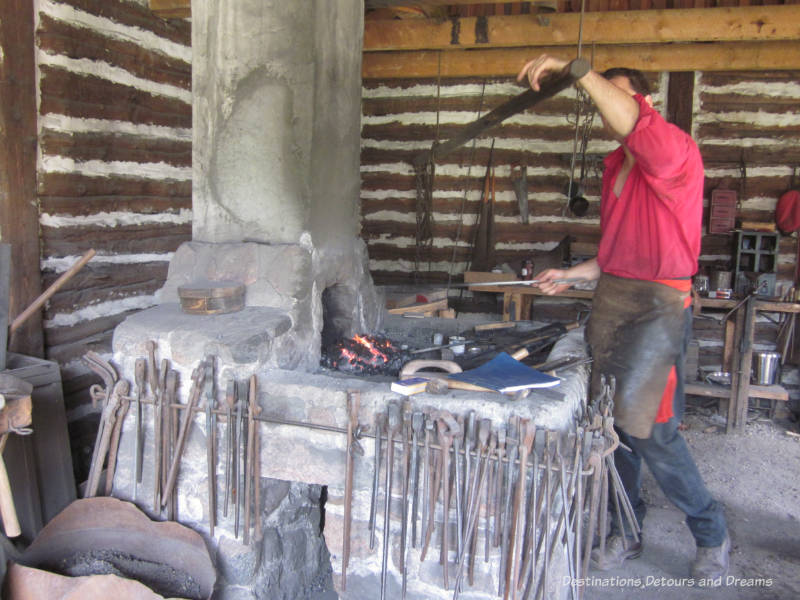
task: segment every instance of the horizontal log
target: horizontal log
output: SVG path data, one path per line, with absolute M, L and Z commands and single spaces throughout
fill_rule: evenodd
M 134 2 L 129 2 L 122 0 L 53 0 L 60 4 L 67 4 L 90 14 L 106 18 L 124 25 L 145 30 L 176 43 L 191 46 L 191 25 L 188 21 L 176 20 L 165 21 L 157 17 L 146 7 Z
M 415 179 L 413 175 L 396 175 L 388 173 L 362 173 L 362 190 L 387 190 L 416 191 Z M 564 193 L 568 183 L 568 173 L 563 176 L 542 176 L 529 179 L 529 188 L 540 193 Z M 470 189 L 476 189 L 473 177 L 454 177 L 439 175 L 435 176 L 435 191 L 451 191 L 462 194 L 466 186 Z M 507 187 L 505 181 L 498 180 L 495 191 L 501 191 Z M 511 189 L 510 184 L 506 189 Z
M 75 197 L 88 198 L 104 196 L 172 198 L 179 203 L 182 198 L 191 197 L 191 181 L 154 180 L 129 177 L 95 177 L 81 174 L 45 173 L 39 175 L 37 191 L 40 198 L 51 196 L 58 198 Z
M 800 125 L 778 124 L 772 126 L 735 122 L 715 122 L 713 123 L 702 123 L 697 126 L 696 135 L 698 139 L 713 138 L 734 139 L 751 138 L 768 138 L 784 140 L 800 140 Z
M 426 247 L 420 249 L 419 256 L 423 261 L 464 263 L 470 260 L 473 253 L 471 247 L 459 246 L 454 249 L 452 245 L 444 247 Z M 416 247 L 398 247 L 382 243 L 368 245 L 369 258 L 373 260 L 406 261 L 413 262 L 418 255 Z M 498 265 L 505 263 L 517 264 L 533 256 L 536 264 L 536 251 L 528 248 L 520 249 L 495 249 L 495 260 Z
M 152 294 L 161 287 L 166 279 L 168 268 L 168 262 L 156 262 L 154 263 L 118 264 L 100 263 L 92 263 L 77 274 L 49 300 L 46 312 L 48 318 L 54 314 L 73 311 L 90 305 L 142 294 Z M 43 285 L 45 289 L 59 275 L 46 270 L 43 274 Z
M 62 344 L 47 344 L 46 353 L 46 358 L 63 365 L 80 359 L 90 350 L 102 355 L 111 353 L 112 349 L 113 328 L 80 339 L 74 342 Z M 123 318 L 136 311 L 121 315 Z
M 65 55 L 72 59 L 85 59 L 104 62 L 123 69 L 140 78 L 191 90 L 191 64 L 142 47 L 132 42 L 128 42 L 106 36 L 99 32 L 83 27 L 76 27 L 62 21 L 55 20 L 42 13 L 37 34 L 40 49 L 53 55 Z
M 192 201 L 190 196 L 182 197 L 123 196 L 85 196 L 81 197 L 46 197 L 39 201 L 42 213 L 53 215 L 66 215 L 75 216 L 96 214 L 102 212 L 126 212 L 146 214 L 175 213 L 183 209 L 192 209 Z
M 599 240 L 599 226 L 571 221 L 561 221 L 557 222 L 539 222 L 528 224 L 505 223 L 496 228 L 496 239 L 498 243 L 511 242 L 558 242 L 565 236 L 569 235 L 582 242 L 595 242 Z M 416 223 L 400 223 L 388 221 L 367 221 L 362 224 L 362 237 L 368 240 L 381 238 L 386 239 L 388 233 L 388 239 L 399 237 L 415 238 L 416 230 Z M 456 224 L 443 224 L 435 223 L 434 228 L 434 237 L 455 240 L 460 227 Z M 460 240 L 472 240 L 475 226 L 461 226 L 460 231 Z
M 786 189 L 786 180 L 782 178 L 770 177 L 755 177 L 748 175 L 746 182 L 746 197 L 771 197 L 778 198 Z M 718 189 L 733 189 L 738 191 L 741 197 L 741 180 L 739 176 L 721 177 L 707 176 L 705 182 L 705 190 L 704 197 L 710 197 L 711 190 Z
M 366 20 L 364 35 L 364 52 L 373 52 L 405 50 L 451 50 L 481 47 L 498 48 L 556 45 L 576 46 L 581 35 L 584 44 L 663 44 L 695 42 L 795 40 L 800 26 L 800 6 L 785 5 L 764 7 L 758 6 L 656 10 L 639 10 L 552 14 L 546 15 L 467 17 L 448 19 Z
M 423 271 L 417 274 L 410 272 L 400 271 L 369 270 L 375 285 L 388 285 L 411 286 L 430 284 L 440 284 L 448 282 L 448 273 L 444 271 L 433 271 L 429 272 Z M 459 274 L 453 274 L 452 278 L 452 282 L 459 282 L 464 278 Z
M 383 200 L 361 199 L 361 216 L 367 216 L 385 211 L 391 211 L 414 215 L 416 211 L 416 200 L 406 198 L 382 199 Z M 446 215 L 456 219 L 462 212 L 472 218 L 480 212 L 480 203 L 476 201 L 463 202 L 456 198 L 447 199 L 443 198 L 434 198 L 433 203 L 433 211 L 438 215 Z M 529 215 L 534 218 L 544 216 L 560 216 L 567 197 L 562 201 L 529 201 Z M 518 216 L 518 205 L 516 201 L 512 203 L 496 203 L 494 212 L 496 216 Z M 598 203 L 589 203 L 593 206 Z
M 137 311 L 127 311 L 122 313 L 79 322 L 73 326 L 49 327 L 45 328 L 45 339 L 48 347 L 71 345 L 103 338 L 128 316 Z
M 676 71 L 749 70 L 800 70 L 800 42 L 793 40 L 775 42 L 721 42 L 672 44 L 598 45 L 593 48 L 593 67 L 599 71 L 621 65 L 649 72 Z M 432 51 L 364 52 L 362 64 L 362 79 L 388 79 L 394 77 L 464 77 L 470 75 L 477 77 L 504 77 L 515 76 L 528 60 L 545 53 L 567 60 L 574 58 L 574 47 L 547 46 L 496 50 Z
M 701 92 L 699 96 L 702 113 L 721 113 L 742 111 L 755 112 L 762 112 L 766 114 L 780 114 L 797 112 L 797 98 L 783 97 L 769 94 L 767 85 L 763 94 L 751 93 L 732 93 L 720 94 Z M 723 113 L 720 118 L 725 118 Z
M 191 128 L 191 104 L 151 93 L 129 86 L 110 82 L 99 77 L 82 75 L 46 65 L 41 67 L 41 77 L 40 81 L 41 93 L 40 114 L 61 114 L 74 117 L 126 121 L 133 123 L 157 125 L 168 127 Z
M 180 244 L 191 240 L 191 224 L 168 224 L 164 225 L 150 225 L 134 227 L 94 228 L 60 228 L 42 227 L 41 235 L 43 246 L 43 255 L 48 256 L 65 256 L 78 255 L 88 247 L 93 247 L 99 254 L 133 254 L 174 252 Z
M 784 147 L 764 146 L 748 146 L 745 150 L 739 145 L 714 145 L 706 143 L 701 143 L 700 148 L 706 168 L 719 164 L 730 167 L 731 163 L 738 165 L 744 155 L 746 164 L 757 165 L 782 165 L 791 166 L 800 163 L 800 144 L 788 145 Z
M 542 152 L 523 149 L 504 149 L 496 146 L 492 152 L 492 163 L 497 166 L 505 166 L 509 165 L 518 166 L 524 164 L 528 165 L 528 179 L 533 178 L 532 169 L 551 168 L 566 168 L 570 166 L 571 153 L 556 153 Z M 437 169 L 441 164 L 456 165 L 464 167 L 471 166 L 470 175 L 482 184 L 483 178 L 488 160 L 490 149 L 484 146 L 472 148 L 471 144 L 467 144 L 459 151 L 455 152 L 445 161 L 437 162 Z M 419 154 L 420 150 L 401 150 L 389 148 L 371 147 L 363 147 L 361 153 L 361 166 L 367 166 L 371 165 L 399 163 L 411 164 L 414 157 Z
M 556 126 L 536 125 L 520 125 L 512 123 L 497 126 L 483 133 L 480 139 L 501 138 L 505 139 L 509 138 L 550 141 L 569 141 L 574 133 L 574 128 L 564 119 L 563 125 Z M 366 139 L 386 141 L 407 141 L 431 143 L 437 136 L 437 125 L 403 124 L 396 121 L 391 123 L 376 125 L 366 124 L 362 126 L 362 139 Z M 440 124 L 438 128 L 438 141 L 443 142 L 453 137 L 460 132 L 462 126 L 451 124 Z
M 74 133 L 46 130 L 40 136 L 40 146 L 44 155 L 57 155 L 80 161 L 98 160 L 109 162 L 114 161 L 148 163 L 163 163 L 180 167 L 192 167 L 192 145 L 191 140 L 156 139 L 152 138 L 111 132 Z
M 751 71 L 729 70 L 723 71 L 706 71 L 701 74 L 700 81 L 702 87 L 716 87 L 730 85 L 740 84 L 744 81 L 756 79 L 761 82 L 784 83 L 796 83 L 797 76 L 793 73 L 781 70 L 761 70 L 756 73 Z

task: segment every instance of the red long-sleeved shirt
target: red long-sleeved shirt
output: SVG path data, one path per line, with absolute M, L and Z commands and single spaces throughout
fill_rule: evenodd
M 700 251 L 704 174 L 701 154 L 692 138 L 676 126 L 668 123 L 638 93 L 635 97 L 641 110 L 633 131 L 623 141 L 635 158 L 635 163 L 628 175 L 619 197 L 614 194 L 614 183 L 626 157 L 622 146 L 606 157 L 601 200 L 601 239 L 598 250 L 598 264 L 603 272 L 622 277 L 649 280 L 678 279 L 692 276 L 696 271 Z

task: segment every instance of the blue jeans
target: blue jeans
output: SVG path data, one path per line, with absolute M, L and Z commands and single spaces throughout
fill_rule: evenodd
M 650 438 L 644 439 L 631 436 L 620 429 L 616 429 L 622 443 L 629 447 L 631 452 L 620 446 L 615 452 L 615 463 L 639 524 L 642 524 L 647 508 L 640 496 L 641 486 L 641 464 L 644 460 L 666 497 L 687 515 L 686 520 L 698 547 L 715 547 L 722 544 L 727 533 L 725 520 L 721 505 L 714 500 L 705 485 L 683 437 L 678 430 L 685 406 L 684 387 L 684 364 L 686 351 L 691 334 L 691 308 L 687 309 L 683 352 L 676 362 L 677 382 L 673 403 L 674 416 L 667 422 L 655 424 Z M 614 529 L 619 529 L 618 524 L 614 523 Z

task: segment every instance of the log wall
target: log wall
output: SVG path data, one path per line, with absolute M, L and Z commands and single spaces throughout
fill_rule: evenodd
M 40 220 L 42 285 L 47 286 L 91 247 L 98 255 L 48 302 L 44 315 L 46 357 L 61 363 L 68 413 L 75 440 L 83 426 L 91 436 L 92 425 L 82 425 L 81 418 L 93 413 L 86 388 L 93 378 L 79 360 L 89 349 L 109 354 L 113 328 L 131 312 L 154 305 L 154 293 L 165 281 L 169 261 L 178 245 L 191 238 L 191 37 L 189 21 L 154 17 L 143 0 L 35 0 L 39 112 L 37 186 Z

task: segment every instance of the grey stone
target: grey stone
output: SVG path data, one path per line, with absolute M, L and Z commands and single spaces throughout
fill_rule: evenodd
M 291 482 L 268 478 L 262 478 L 260 483 L 261 487 L 262 509 L 261 507 L 262 518 L 269 516 L 272 512 L 276 510 L 284 499 L 288 495 Z
M 261 562 L 260 545 L 247 545 L 227 537 L 221 537 L 217 549 L 217 564 L 219 573 L 229 584 L 246 585 L 252 581 L 258 570 Z
M 220 588 L 213 595 L 213 600 L 257 600 L 257 596 L 250 587 L 232 586 L 228 585 Z
M 262 549 L 263 561 L 266 563 L 271 563 L 282 559 L 283 555 L 283 546 L 278 528 L 270 527 L 263 530 Z

